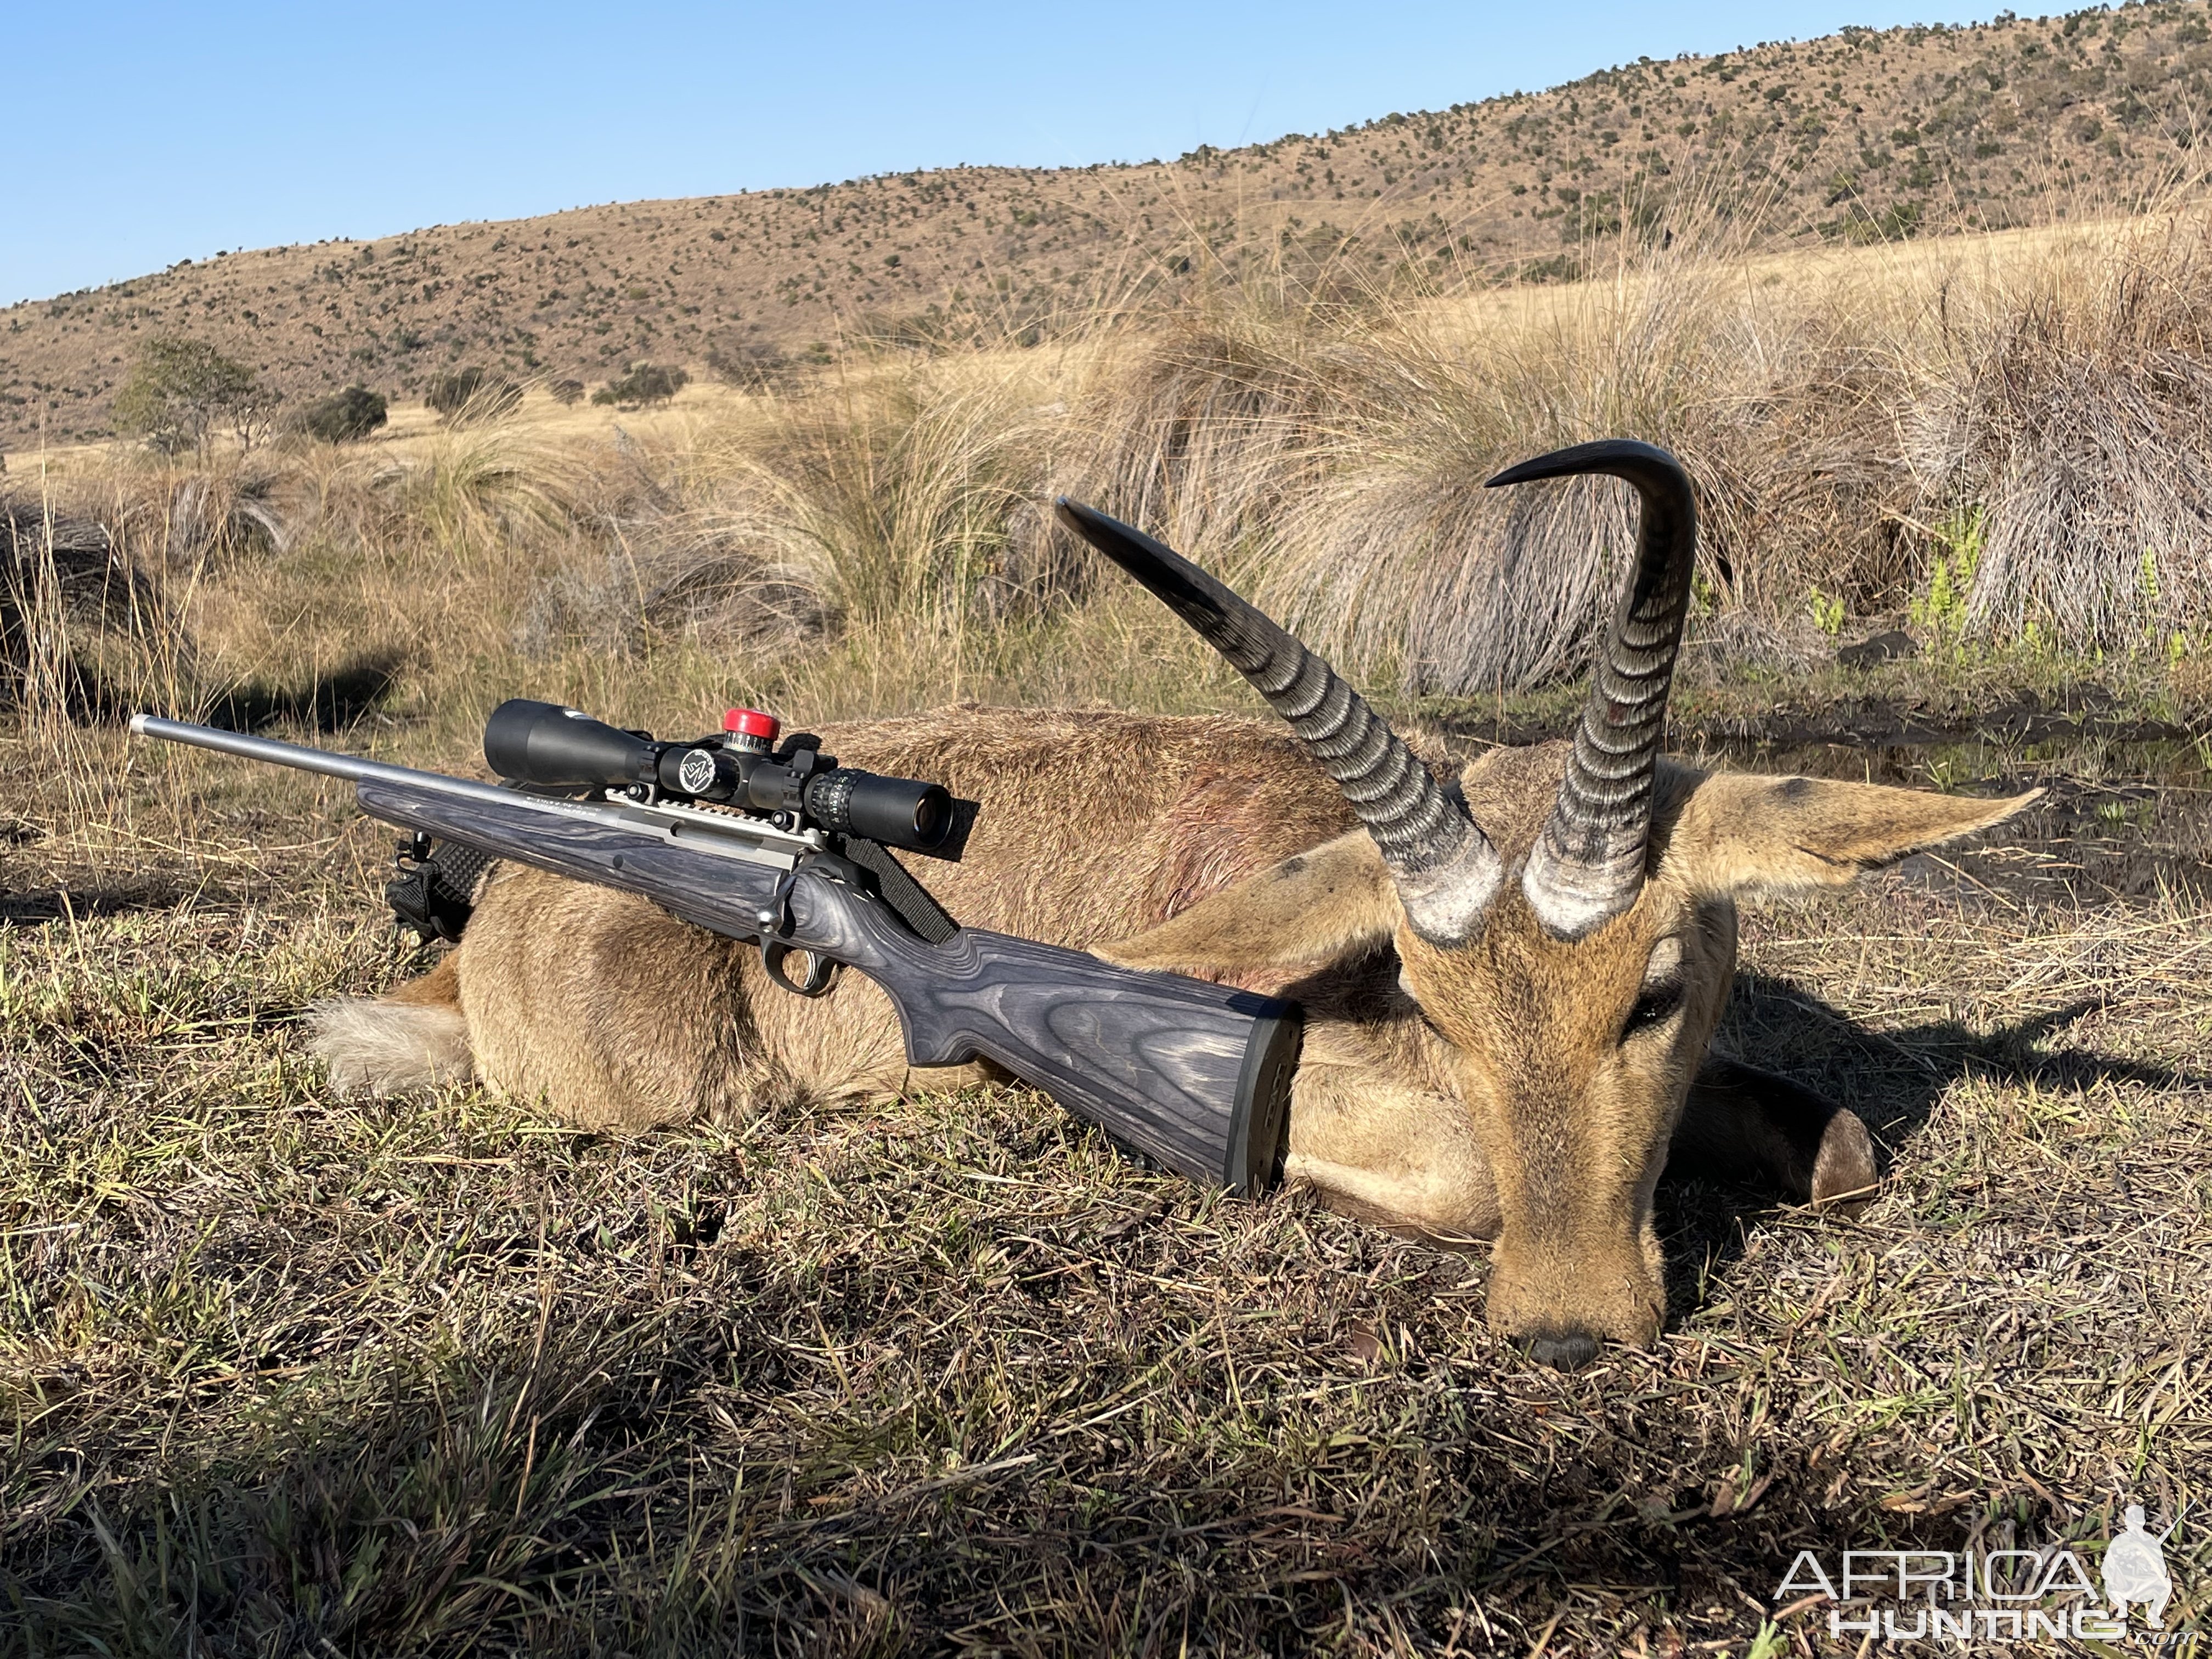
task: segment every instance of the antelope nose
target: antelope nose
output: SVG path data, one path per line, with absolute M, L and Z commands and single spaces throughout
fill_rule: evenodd
M 1570 1332 L 1558 1334 L 1537 1336 L 1530 1340 L 1527 1347 L 1531 1357 L 1541 1365 L 1564 1371 L 1577 1370 L 1596 1358 L 1600 1345 L 1595 1338 L 1584 1332 Z

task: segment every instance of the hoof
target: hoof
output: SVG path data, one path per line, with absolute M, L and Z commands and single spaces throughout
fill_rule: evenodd
M 1826 1124 L 1811 1182 L 1811 1201 L 1816 1209 L 1852 1217 L 1863 1210 L 1874 1195 L 1880 1176 L 1872 1139 L 1862 1120 L 1850 1111 L 1838 1109 Z
M 1600 1351 L 1597 1339 L 1585 1333 L 1573 1332 L 1554 1336 L 1540 1336 L 1528 1340 L 1528 1352 L 1537 1363 L 1553 1370 L 1570 1372 L 1577 1370 L 1590 1363 Z

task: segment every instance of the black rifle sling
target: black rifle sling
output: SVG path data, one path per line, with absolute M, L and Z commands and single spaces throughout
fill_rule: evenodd
M 494 858 L 453 842 L 439 842 L 419 832 L 398 842 L 398 878 L 386 886 L 386 897 L 398 924 L 415 930 L 425 944 L 441 939 L 452 944 L 459 940 L 472 912 L 475 893 L 483 873 Z
M 440 842 L 419 830 L 398 842 L 397 878 L 386 885 L 386 896 L 398 925 L 413 929 L 425 945 L 439 940 L 458 944 L 473 912 L 475 897 L 487 869 L 499 859 L 451 842 Z M 594 791 L 575 786 L 547 786 L 511 782 L 503 786 L 525 795 L 549 799 L 587 799 Z
M 901 864 L 890 849 L 878 842 L 857 836 L 842 837 L 838 850 L 842 856 L 872 874 L 884 900 L 915 935 L 932 945 L 942 944 L 959 932 L 959 926 Z

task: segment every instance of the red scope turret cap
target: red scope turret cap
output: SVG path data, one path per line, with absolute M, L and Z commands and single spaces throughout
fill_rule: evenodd
M 761 711 L 746 708 L 732 708 L 726 711 L 723 724 L 724 732 L 758 740 L 763 744 L 773 744 L 781 732 L 780 722 L 773 716 Z

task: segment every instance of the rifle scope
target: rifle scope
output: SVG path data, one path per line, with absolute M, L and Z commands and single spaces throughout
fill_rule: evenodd
M 589 786 L 620 789 L 651 786 L 666 795 L 802 817 L 824 830 L 916 852 L 932 852 L 944 843 L 954 821 L 951 797 L 940 785 L 840 767 L 816 749 L 793 742 L 773 756 L 747 753 L 712 739 L 672 744 L 611 726 L 571 708 L 517 698 L 495 709 L 486 726 L 483 753 L 495 773 L 514 782 L 553 787 Z

